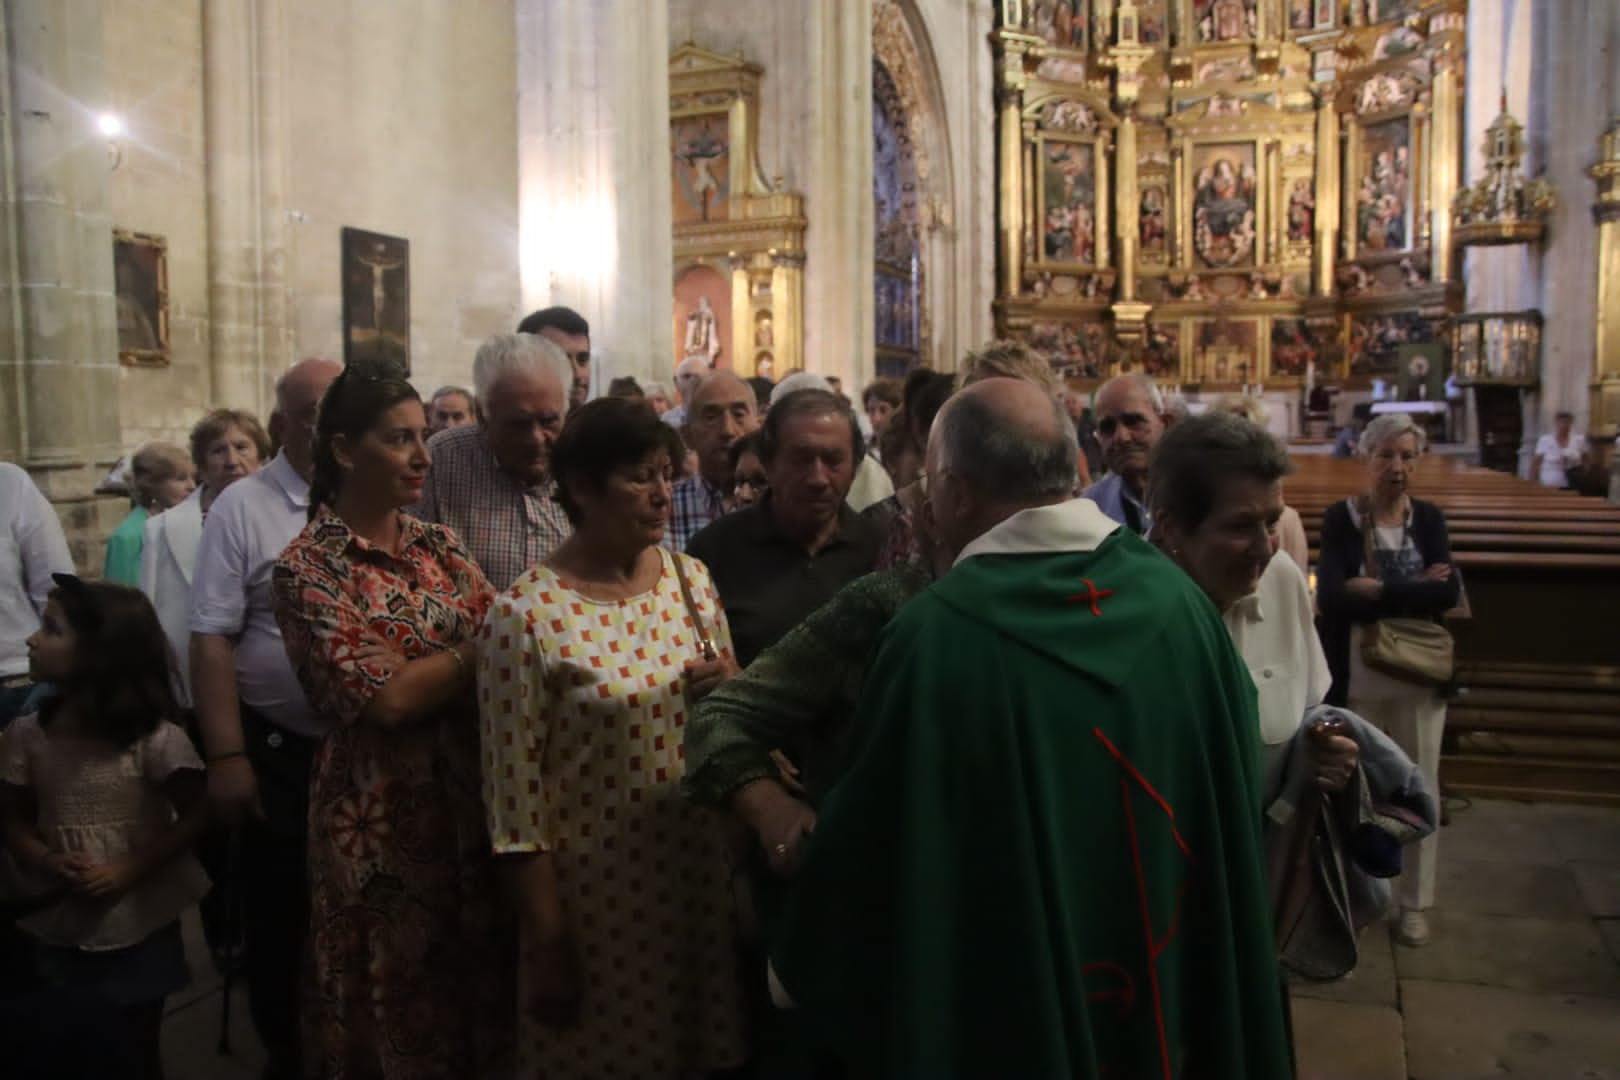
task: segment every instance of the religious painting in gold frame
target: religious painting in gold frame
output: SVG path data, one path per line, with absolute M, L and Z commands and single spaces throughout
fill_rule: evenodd
M 723 107 L 717 111 L 671 117 L 671 148 L 673 220 L 676 224 L 725 221 L 728 216 L 730 188 L 730 143 L 728 110 Z
M 1190 234 L 1196 267 L 1213 270 L 1258 266 L 1258 245 L 1265 228 L 1256 141 L 1195 142 L 1191 150 L 1186 204 L 1190 207 Z
M 1037 258 L 1043 263 L 1092 269 L 1099 266 L 1099 245 L 1105 250 L 1107 244 L 1105 203 L 1099 201 L 1099 192 L 1106 199 L 1106 189 L 1100 182 L 1100 150 L 1097 138 L 1043 135 L 1036 144 L 1039 174 L 1037 219 L 1039 235 Z
M 168 314 L 167 246 L 164 237 L 118 229 L 114 231 L 115 298 L 117 315 L 118 353 L 120 362 L 131 366 L 164 366 L 170 362 L 170 340 Z
M 1413 125 L 1409 114 L 1401 113 L 1393 116 L 1381 116 L 1361 125 L 1357 140 L 1355 203 L 1356 251 L 1367 256 L 1406 251 L 1414 247 L 1414 233 L 1417 219 Z

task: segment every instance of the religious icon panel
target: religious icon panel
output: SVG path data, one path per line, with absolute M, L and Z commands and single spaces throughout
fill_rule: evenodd
M 1193 153 L 1193 246 L 1202 265 L 1213 269 L 1254 265 L 1257 230 L 1257 195 L 1256 152 L 1254 143 L 1200 144 Z
M 729 175 L 729 148 L 726 113 L 678 117 L 671 121 L 673 192 L 673 217 L 675 223 L 722 221 L 728 217 Z
M 1257 36 L 1258 24 L 1258 0 L 1193 0 L 1193 14 L 1198 42 L 1202 44 L 1249 40 Z
M 1402 116 L 1369 124 L 1362 129 L 1360 170 L 1356 199 L 1356 228 L 1359 247 L 1370 254 L 1386 251 L 1401 251 L 1411 247 L 1412 203 L 1411 134 L 1409 118 Z
M 1092 266 L 1096 261 L 1097 225 L 1096 155 L 1093 143 L 1048 139 L 1042 143 L 1042 190 L 1043 194 L 1042 253 L 1047 261 Z

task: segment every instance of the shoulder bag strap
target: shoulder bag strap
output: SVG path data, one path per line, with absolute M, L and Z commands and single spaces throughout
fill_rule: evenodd
M 1370 499 L 1363 498 L 1358 502 L 1361 521 L 1361 528 L 1364 544 L 1364 575 L 1380 581 L 1375 552 L 1375 544 L 1374 540 L 1376 524 Z
M 669 552 L 672 561 L 684 603 L 691 618 L 701 652 L 705 661 L 713 661 L 719 656 L 709 635 L 698 608 L 682 565 L 682 559 L 679 553 Z

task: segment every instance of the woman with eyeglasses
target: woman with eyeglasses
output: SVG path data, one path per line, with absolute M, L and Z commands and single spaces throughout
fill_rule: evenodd
M 1383 729 L 1422 770 L 1432 792 L 1439 793 L 1438 768 L 1447 701 L 1434 687 L 1405 682 L 1366 665 L 1360 647 L 1362 628 L 1391 617 L 1438 619 L 1458 602 L 1460 581 L 1452 566 L 1445 515 L 1437 505 L 1411 496 L 1410 489 L 1427 437 L 1406 413 L 1374 417 L 1362 434 L 1359 449 L 1368 471 L 1367 492 L 1331 506 L 1324 515 L 1319 555 L 1317 600 L 1321 611 L 1322 637 L 1333 679 L 1326 702 L 1346 707 Z M 1432 833 L 1410 850 L 1395 893 L 1402 909 L 1396 933 L 1401 943 L 1419 947 L 1430 938 L 1425 912 L 1434 902 L 1438 833 Z
M 769 485 L 768 477 L 761 454 L 761 437 L 757 431 L 744 436 L 731 445 L 728 452 L 733 476 L 732 489 L 728 496 L 726 509 L 728 513 L 748 507 L 761 500 L 768 493 Z
M 483 632 L 478 662 L 486 808 L 496 855 L 516 896 L 520 920 L 518 1040 L 521 1076 L 632 1076 L 676 1080 L 740 1066 L 745 1058 L 742 999 L 736 959 L 729 837 L 720 818 L 686 802 L 679 793 L 684 767 L 681 739 L 691 708 L 735 671 L 729 629 L 709 573 L 698 560 L 660 547 L 670 519 L 672 464 L 682 451 L 678 435 L 647 406 L 605 397 L 582 406 L 569 417 L 551 452 L 551 467 L 574 534 L 497 601 Z

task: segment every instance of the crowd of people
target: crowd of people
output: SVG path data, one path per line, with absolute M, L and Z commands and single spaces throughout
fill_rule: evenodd
M 1343 975 L 1398 875 L 1395 933 L 1410 946 L 1428 939 L 1444 682 L 1418 682 L 1363 655 L 1361 633 L 1390 618 L 1437 620 L 1459 600 L 1441 513 L 1409 491 L 1424 434 L 1402 415 L 1377 418 L 1360 437 L 1369 483 L 1327 514 L 1314 597 L 1283 493 L 1290 457 L 1239 400 L 1200 417 L 1171 417 L 1150 379 L 1121 375 L 1084 401 L 1023 345 L 996 341 L 966 357 L 960 377 L 924 369 L 864 388 L 858 410 L 830 379 L 800 371 L 773 385 L 687 360 L 667 387 L 620 380 L 591 400 L 590 328 L 575 311 L 551 307 L 479 347 L 469 388 L 445 387 L 425 401 L 395 365 L 304 360 L 280 376 L 268 425 L 239 410 L 209 412 L 182 450 L 154 443 L 133 455 L 131 511 L 97 581 L 77 577 L 52 509 L 20 468 L 0 463 L 0 819 L 10 860 L 0 893 L 8 906 L 5 1026 L 55 1075 L 96 1075 L 161 1076 L 161 1008 L 187 979 L 178 919 L 196 903 L 220 964 L 242 963 L 251 1017 L 273 1078 L 969 1075 L 1292 1076 L 1283 974 Z M 1350 895 L 1326 895 L 1330 858 Z

